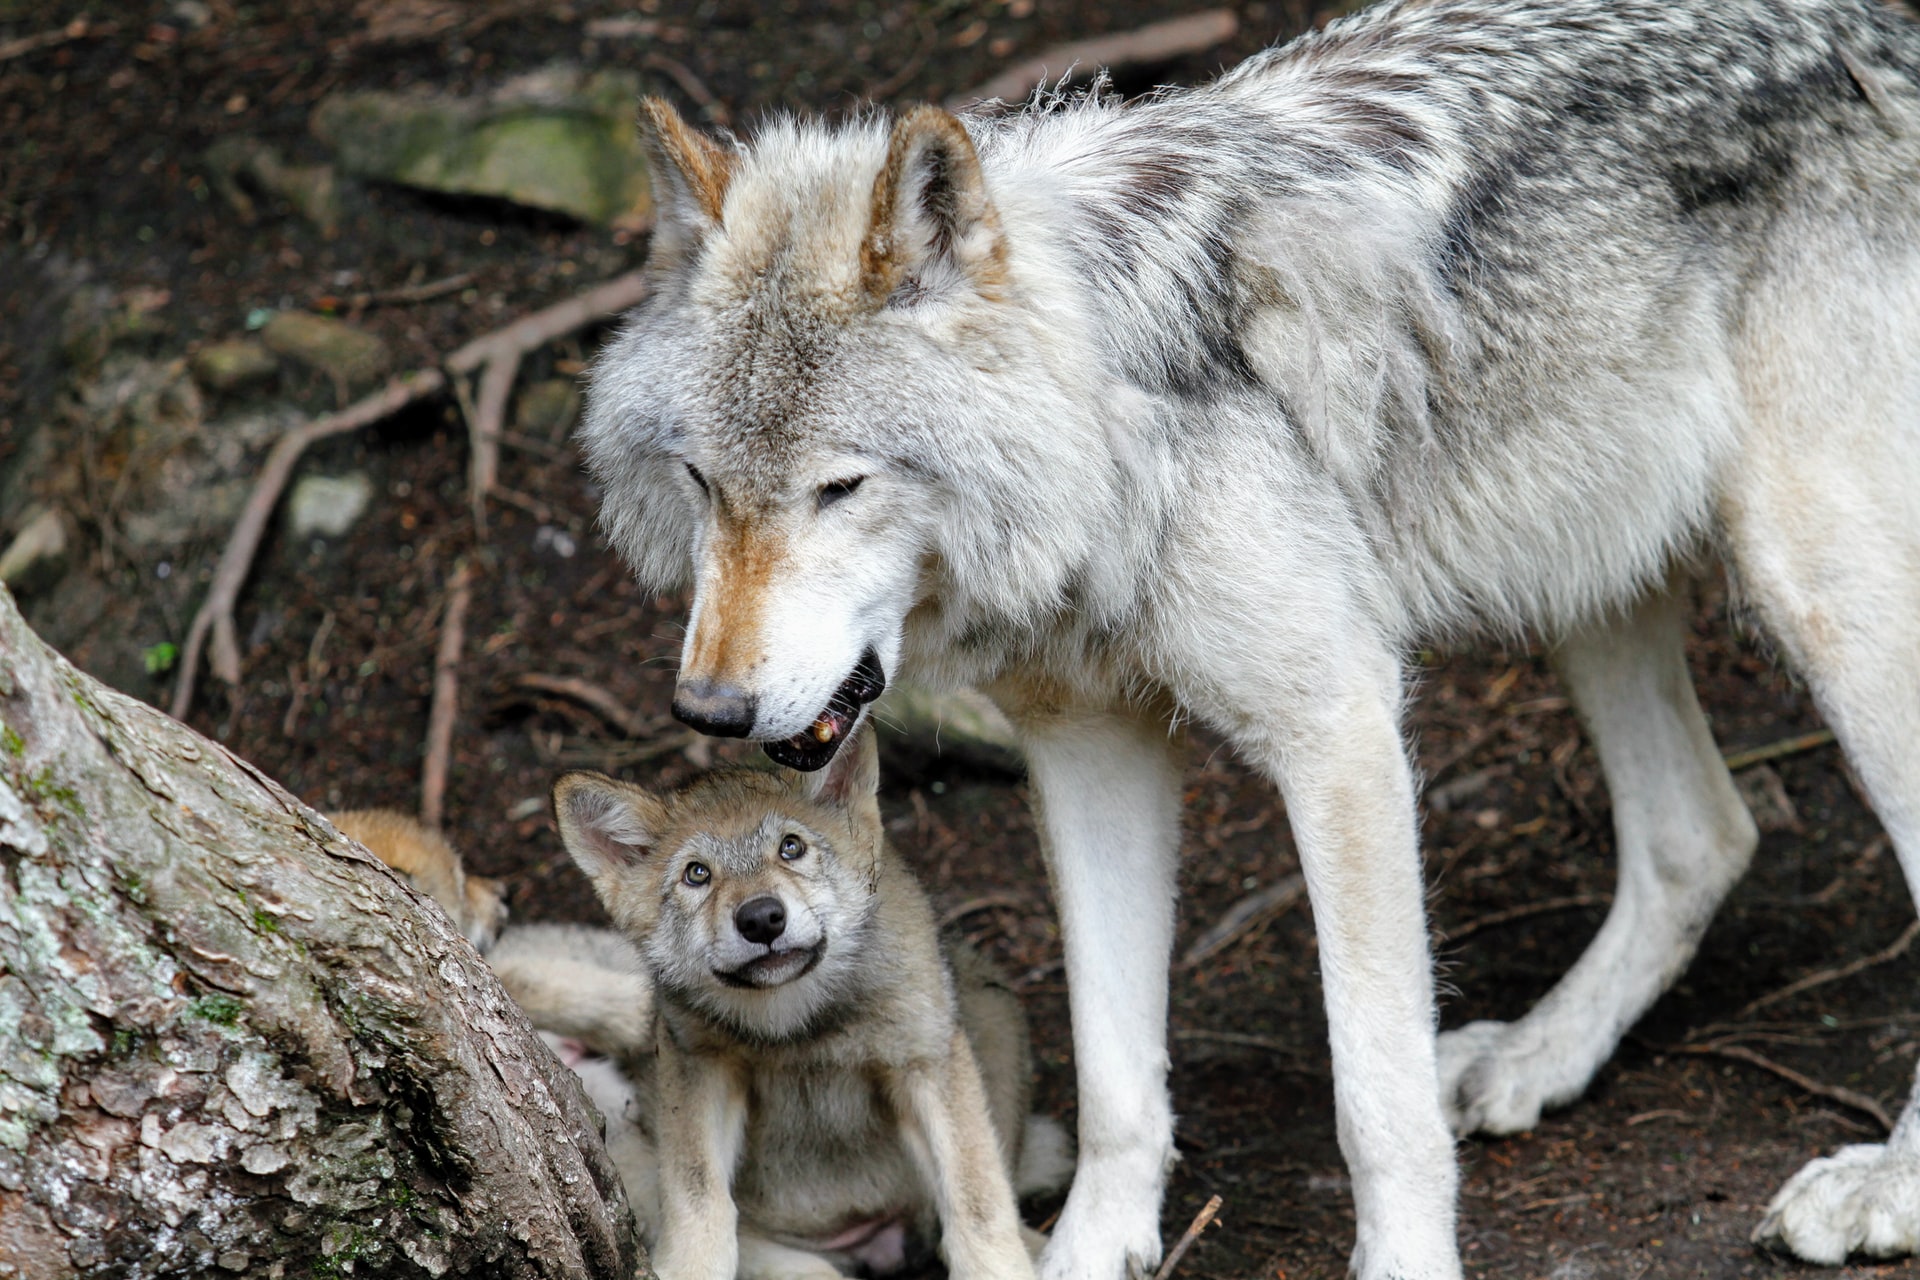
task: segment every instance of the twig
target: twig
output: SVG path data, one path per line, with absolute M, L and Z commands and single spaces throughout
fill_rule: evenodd
M 1889 1134 L 1894 1126 L 1893 1119 L 1881 1104 L 1871 1096 L 1843 1086 L 1830 1085 L 1812 1078 L 1741 1045 L 1720 1043 L 1667 1046 L 1664 1052 L 1697 1056 L 1711 1056 L 1747 1063 L 1774 1074 L 1807 1092 L 1842 1104 L 1875 1118 Z
M 871 101 L 882 101 L 890 97 L 912 79 L 924 65 L 938 43 L 939 29 L 922 14 L 917 14 L 916 19 L 922 39 L 915 52 L 890 75 L 862 90 L 861 97 Z
M 1760 763 L 1813 750 L 1834 742 L 1836 737 L 1831 730 L 1821 729 L 1816 731 L 1783 739 L 1754 748 L 1729 754 L 1724 757 L 1726 766 L 1730 772 L 1736 772 Z
M 601 318 L 633 306 L 647 295 L 644 273 L 636 271 L 615 278 L 466 343 L 448 356 L 441 369 L 421 369 L 352 405 L 292 429 L 271 450 L 219 562 L 208 594 L 195 616 L 184 644 L 171 714 L 183 720 L 192 706 L 200 659 L 211 634 L 213 672 L 230 685 L 240 681 L 240 663 L 232 610 L 250 571 L 269 520 L 300 456 L 315 441 L 379 422 L 410 403 L 443 390 L 452 376 L 456 389 L 465 392 L 461 379 L 504 357 L 517 364 L 523 354 Z M 479 417 L 477 409 L 469 414 L 470 425 Z
M 1839 966 L 1812 972 L 1775 991 L 1753 1000 L 1728 1019 L 1728 1023 L 1737 1024 L 1761 1010 L 1813 989 L 1848 978 L 1866 970 L 1899 958 L 1909 950 L 1920 933 L 1920 919 L 1910 923 L 1894 942 L 1880 951 Z
M 1309 1076 L 1325 1075 L 1323 1069 L 1307 1061 L 1293 1044 L 1276 1037 L 1245 1033 L 1198 1028 L 1175 1029 L 1170 1033 L 1173 1040 L 1216 1044 L 1261 1051 L 1284 1059 L 1277 1069 Z
M 1035 909 L 1032 901 L 1010 892 L 984 895 L 963 901 L 942 914 L 938 922 L 938 928 L 944 930 L 968 916 L 985 911 L 1003 909 L 1026 913 Z
M 470 504 L 476 527 L 484 536 L 485 528 L 484 501 L 496 486 L 500 456 L 499 435 L 504 428 L 512 390 L 521 362 L 519 351 L 503 351 L 488 361 L 481 372 L 476 400 L 468 421 L 470 437 Z
M 1203 51 L 1230 40 L 1238 31 L 1238 17 L 1229 9 L 1214 9 L 1148 25 L 1135 30 L 1059 45 L 1012 67 L 983 84 L 948 98 L 946 105 L 952 111 L 983 101 L 1020 101 L 1051 75 L 1062 76 L 1078 64 L 1101 68 L 1167 61 Z
M 1222 1197 L 1216 1194 L 1210 1198 L 1169 1252 L 1154 1276 L 1154 1280 L 1168 1280 L 1187 1251 L 1216 1216 L 1223 1203 Z
M 1492 913 L 1468 922 L 1457 929 L 1443 934 L 1446 942 L 1455 943 L 1484 930 L 1539 915 L 1592 907 L 1609 905 L 1612 899 L 1610 894 L 1588 893 L 1534 903 Z
M 693 71 L 682 62 L 655 51 L 650 51 L 642 57 L 642 65 L 661 72 L 671 78 L 704 112 L 713 123 L 723 128 L 731 127 L 731 117 L 728 109 Z
M 1303 876 L 1293 873 L 1238 900 L 1188 948 L 1178 964 L 1181 969 L 1192 968 L 1223 950 L 1258 926 L 1289 909 L 1306 894 L 1306 886 Z
M 523 673 L 515 678 L 514 683 L 517 687 L 548 693 L 567 698 L 589 708 L 628 738 L 644 738 L 658 725 L 629 709 L 604 687 L 580 677 L 553 675 L 541 673 Z
M 219 561 L 207 595 L 191 623 L 182 651 L 179 680 L 171 709 L 174 718 L 184 719 L 192 703 L 200 658 L 211 632 L 213 647 L 211 663 L 215 674 L 231 685 L 240 680 L 240 659 L 232 612 L 272 514 L 299 458 L 313 442 L 379 422 L 413 401 L 436 392 L 446 385 L 445 375 L 430 368 L 397 380 L 344 410 L 317 418 L 287 432 L 271 449 Z
M 350 309 L 360 311 L 388 306 L 403 306 L 420 304 L 463 290 L 474 282 L 475 276 L 470 272 L 463 272 L 434 281 L 379 291 L 364 292 L 353 295 L 349 301 Z
M 83 16 L 60 27 L 0 43 L 0 63 L 37 51 L 91 36 L 108 36 L 119 30 L 116 23 L 93 25 Z
M 422 775 L 421 822 L 436 831 L 441 826 L 458 701 L 458 667 L 464 645 L 465 620 L 471 601 L 471 571 L 464 559 L 456 564 L 448 585 L 447 602 L 440 631 Z

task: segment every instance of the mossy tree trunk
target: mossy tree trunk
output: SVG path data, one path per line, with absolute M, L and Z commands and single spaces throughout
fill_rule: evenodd
M 36 640 L 0 587 L 0 1277 L 135 1276 L 443 1276 L 618 1278 L 647 1275 L 632 1215 L 577 1080 L 547 1053 L 479 957 L 440 914 L 298 800 L 216 744 L 78 672 Z

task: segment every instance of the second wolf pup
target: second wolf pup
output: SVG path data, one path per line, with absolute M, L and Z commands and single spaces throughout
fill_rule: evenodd
M 653 1261 L 666 1280 L 733 1280 L 739 1274 L 779 1274 L 777 1254 L 789 1255 L 795 1274 L 821 1274 L 819 1255 L 874 1262 L 868 1251 L 897 1251 L 902 1226 L 932 1236 L 936 1222 L 950 1271 L 959 1280 L 1016 1280 L 1033 1274 L 1016 1207 L 1012 1176 L 1020 1161 L 1030 1070 L 1019 1016 L 979 1017 L 963 1005 L 1014 997 L 974 980 L 958 988 L 925 896 L 884 838 L 877 807 L 875 746 L 869 733 L 818 775 L 722 769 L 663 796 L 589 772 L 564 775 L 553 792 L 561 837 L 618 924 L 639 946 L 656 985 L 655 1058 L 637 1084 L 656 1130 L 659 1214 Z M 840 1226 L 822 1238 L 823 1220 Z

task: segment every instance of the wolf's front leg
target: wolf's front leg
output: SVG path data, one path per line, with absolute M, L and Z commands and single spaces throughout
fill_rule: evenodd
M 1787 1250 L 1808 1261 L 1837 1266 L 1856 1253 L 1874 1257 L 1890 1257 L 1920 1252 L 1920 1079 L 1918 1075 L 1907 1108 L 1886 1144 L 1861 1144 L 1842 1148 L 1833 1156 L 1812 1161 L 1789 1180 L 1775 1197 L 1753 1235 L 1754 1242 Z
M 1079 1160 L 1069 1198 L 1041 1260 L 1044 1280 L 1125 1280 L 1150 1274 L 1161 1256 L 1158 1221 L 1165 1176 L 1173 1155 L 1165 1037 L 1178 841 L 1179 759 L 1166 723 L 1114 715 L 1084 715 L 1025 722 L 1024 739 L 1063 936 L 1079 1094 Z
M 990 1119 L 987 1098 L 970 1045 L 961 1029 L 954 1029 L 944 1061 L 909 1067 L 893 1085 L 910 1150 L 933 1188 L 942 1228 L 942 1250 L 953 1280 L 1030 1280 L 1035 1275 L 1022 1235 L 1016 1202 Z
M 1357 1220 L 1353 1273 L 1362 1280 L 1455 1280 L 1461 1273 L 1455 1237 L 1456 1169 L 1452 1137 L 1441 1108 L 1435 1050 L 1435 1010 L 1411 772 L 1397 724 L 1398 678 L 1369 680 L 1349 665 L 1324 672 L 1322 687 L 1301 691 L 1312 705 L 1293 707 L 1282 732 L 1242 743 L 1265 758 L 1282 788 L 1312 902 L 1329 1024 L 1340 1145 L 1352 1178 Z
M 744 1137 L 746 1093 L 743 1081 L 720 1061 L 686 1052 L 664 1033 L 659 1037 L 656 1078 L 658 1112 L 656 1116 L 661 1216 L 653 1261 L 661 1280 L 735 1280 L 738 1265 L 737 1214 L 730 1183 Z

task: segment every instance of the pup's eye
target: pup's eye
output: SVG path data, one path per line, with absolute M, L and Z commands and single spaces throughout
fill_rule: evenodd
M 690 862 L 686 867 L 683 873 L 683 879 L 688 885 L 697 887 L 706 885 L 711 880 L 711 872 L 704 864 L 697 862 Z
M 685 463 L 686 471 L 703 493 L 710 493 L 710 488 L 706 479 L 700 471 L 690 463 Z
M 820 487 L 818 499 L 821 509 L 830 506 L 853 493 L 863 482 L 864 476 L 857 476 L 831 482 Z
M 783 839 L 779 848 L 779 856 L 784 860 L 790 862 L 798 860 L 805 854 L 807 847 L 803 840 L 796 835 L 788 834 Z

